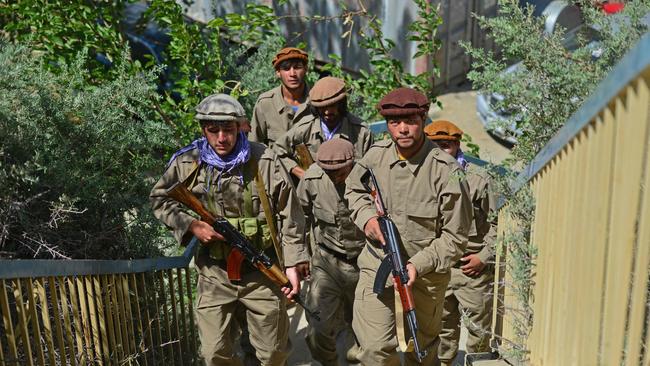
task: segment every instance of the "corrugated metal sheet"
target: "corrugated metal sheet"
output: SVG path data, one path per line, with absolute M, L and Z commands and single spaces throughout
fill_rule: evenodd
M 442 89 L 464 80 L 469 68 L 469 57 L 465 55 L 458 42 L 462 40 L 467 41 L 478 47 L 493 49 L 494 45 L 478 27 L 476 20 L 470 14 L 489 15 L 496 15 L 496 0 L 466 0 L 462 1 L 442 0 L 433 0 L 431 5 L 440 7 L 444 22 L 439 31 L 439 37 L 442 41 L 442 48 L 435 58 L 442 72 L 435 80 L 436 87 Z M 359 46 L 359 38 L 354 36 L 351 40 L 340 38 L 347 29 L 339 19 L 311 24 L 307 24 L 299 18 L 287 17 L 280 24 L 285 35 L 295 44 L 302 41 L 308 44 L 310 53 L 320 60 L 329 61 L 328 55 L 333 53 L 341 56 L 345 67 L 356 70 L 369 68 L 368 56 L 365 50 Z M 364 1 L 367 10 L 382 21 L 382 30 L 385 36 L 395 41 L 396 46 L 392 54 L 403 63 L 404 70 L 413 73 L 420 73 L 433 67 L 429 59 L 412 60 L 412 56 L 416 53 L 416 44 L 406 40 L 409 24 L 417 18 L 417 7 L 412 1 L 383 1 Z M 244 11 L 246 3 L 255 2 L 250 0 L 240 1 L 226 0 L 222 1 L 198 0 L 189 5 L 179 0 L 186 8 L 188 17 L 205 22 L 216 16 L 222 16 L 233 12 L 240 13 Z M 260 1 L 274 8 L 277 14 L 282 15 L 298 14 L 307 16 L 316 15 L 333 18 L 342 12 L 338 1 L 319 1 L 297 0 L 288 5 L 278 6 L 276 1 Z M 350 10 L 358 10 L 358 2 L 355 0 L 344 0 Z M 355 24 L 356 31 L 366 24 Z

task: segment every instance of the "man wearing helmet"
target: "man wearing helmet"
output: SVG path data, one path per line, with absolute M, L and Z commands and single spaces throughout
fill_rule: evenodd
M 333 138 L 343 138 L 353 143 L 356 159 L 361 158 L 371 146 L 373 142 L 372 134 L 360 119 L 347 110 L 347 95 L 344 81 L 334 77 L 326 77 L 317 81 L 310 91 L 310 113 L 304 116 L 285 134 L 276 141 L 274 148 L 288 171 L 300 180 L 306 171 L 299 166 L 295 149 L 297 145 L 304 144 L 307 148 L 311 156 L 311 160 L 315 161 L 317 152 L 322 143 Z
M 463 131 L 450 121 L 440 120 L 432 123 L 425 128 L 426 137 L 438 144 L 442 149 L 456 159 L 466 173 L 466 178 L 469 186 L 473 212 L 467 247 L 462 257 L 451 267 L 451 278 L 446 292 L 438 356 L 443 366 L 452 364 L 459 347 L 461 312 L 468 316 L 468 335 L 466 349 L 468 353 L 487 352 L 489 348 L 492 303 L 493 267 L 488 264 L 494 261 L 494 243 L 496 236 L 496 223 L 493 216 L 496 209 L 496 202 L 489 175 L 486 171 L 468 164 L 460 147 Z
M 461 256 L 465 249 L 471 216 L 468 188 L 460 168 L 454 159 L 424 137 L 423 127 L 429 103 L 425 95 L 410 88 L 397 88 L 382 98 L 378 105 L 379 112 L 385 117 L 391 139 L 377 142 L 355 166 L 346 181 L 346 194 L 355 224 L 364 231 L 368 240 L 358 259 L 360 273 L 354 301 L 353 328 L 361 347 L 358 357 L 363 365 L 400 365 L 397 347 L 406 351 L 406 340 L 402 335 L 401 301 L 391 287 L 378 296 L 373 290 L 376 274 L 384 255 L 381 247 L 385 243 L 377 219 L 377 213 L 373 198 L 364 185 L 363 178 L 369 168 L 373 169 L 387 210 L 396 226 L 401 239 L 409 280 L 407 284 L 412 290 L 419 329 L 417 333 L 419 343 L 428 353 L 421 363 L 431 365 L 436 353 L 436 341 L 440 328 L 445 290 L 450 278 L 449 269 Z M 405 352 L 405 362 L 409 365 L 419 364 L 413 352 Z M 384 286 L 393 287 L 392 278 Z
M 201 352 L 208 365 L 240 365 L 241 361 L 234 356 L 232 335 L 233 317 L 237 309 L 244 308 L 251 342 L 258 358 L 265 365 L 284 365 L 291 347 L 288 338 L 289 324 L 284 297 L 292 298 L 300 289 L 300 277 L 308 273 L 308 252 L 303 242 L 304 217 L 287 173 L 277 160 L 273 151 L 261 144 L 248 141 L 240 126 L 246 120 L 243 108 L 234 98 L 222 93 L 206 97 L 196 108 L 196 118 L 200 123 L 203 137 L 174 153 L 163 175 L 151 191 L 150 198 L 155 216 L 173 231 L 174 236 L 181 245 L 186 245 L 194 235 L 201 244 L 195 256 L 195 264 L 199 272 L 196 312 L 201 344 Z M 177 182 L 183 182 L 212 213 L 226 218 L 246 236 L 252 244 L 277 261 L 277 253 L 283 257 L 287 275 L 294 290 L 276 288 L 263 274 L 247 265 L 242 265 L 242 281 L 232 282 L 227 277 L 226 262 L 231 248 L 210 225 L 191 215 L 185 207 L 167 196 L 166 191 Z M 269 233 L 269 225 L 276 225 L 282 233 L 282 247 L 275 248 Z M 276 212 L 265 214 L 261 200 L 267 198 Z M 262 181 L 264 191 L 261 195 L 257 189 L 258 179 Z
M 249 137 L 251 141 L 259 142 L 271 147 L 278 138 L 292 127 L 305 110 L 305 104 L 308 99 L 309 88 L 305 81 L 307 69 L 308 54 L 300 49 L 292 47 L 286 47 L 279 51 L 275 56 L 272 62 L 281 85 L 260 95 L 254 108 Z

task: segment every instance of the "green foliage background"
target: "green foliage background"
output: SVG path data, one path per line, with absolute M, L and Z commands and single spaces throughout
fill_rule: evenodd
M 156 98 L 153 73 L 131 75 L 122 67 L 116 68 L 114 79 L 98 85 L 89 85 L 85 80 L 87 57 L 82 53 L 71 65 L 63 65 L 55 75 L 44 68 L 43 61 L 27 48 L 2 44 L 0 52 L 0 138 L 3 142 L 0 149 L 0 178 L 3 188 L 0 192 L 0 216 L 2 224 L 2 248 L 20 257 L 77 257 L 118 258 L 157 255 L 164 246 L 151 246 L 151 239 L 159 236 L 158 226 L 147 208 L 147 199 L 152 181 L 147 174 L 158 169 L 161 163 L 158 157 L 169 141 L 171 131 L 154 117 L 148 103 Z
M 123 258 L 152 256 L 168 248 L 171 243 L 163 228 L 152 219 L 148 205 L 148 192 L 172 152 L 197 137 L 200 132 L 194 118 L 194 108 L 205 96 L 221 92 L 234 95 L 250 113 L 259 94 L 278 85 L 270 60 L 280 47 L 290 45 L 309 48 L 282 37 L 278 24 L 280 20 L 268 6 L 249 3 L 241 14 L 228 14 L 204 24 L 188 20 L 180 4 L 171 0 L 151 0 L 134 27 L 124 21 L 123 11 L 133 2 L 126 0 L 96 2 L 53 0 L 0 0 L 0 41 L 2 45 L 2 81 L 8 97 L 2 103 L 2 136 L 5 141 L 0 158 L 1 177 L 10 189 L 0 196 L 2 227 L 0 234 L 0 249 L 17 257 Z M 343 9 L 340 15 L 332 17 L 294 15 L 308 24 L 343 19 L 345 24 L 365 24 L 354 29 L 370 52 L 374 71 L 356 78 L 342 71 L 339 63 L 324 70 L 345 78 L 350 88 L 351 110 L 368 120 L 378 120 L 374 105 L 385 92 L 397 86 L 408 85 L 433 95 L 430 85 L 431 74 L 408 75 L 391 53 L 395 41 L 384 38 L 379 21 L 363 9 Z M 131 58 L 126 30 L 139 36 L 152 24 L 158 24 L 170 39 L 163 52 L 164 66 L 152 57 L 141 61 Z M 441 19 L 425 0 L 417 0 L 422 18 L 411 25 L 410 39 L 418 43 L 418 54 L 431 58 L 438 46 L 434 32 Z M 312 66 L 307 80 L 312 84 L 319 78 Z M 159 77 L 171 81 L 167 87 L 156 86 Z

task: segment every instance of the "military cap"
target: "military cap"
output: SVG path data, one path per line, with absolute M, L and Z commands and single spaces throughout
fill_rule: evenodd
M 237 100 L 230 96 L 225 94 L 213 94 L 203 99 L 195 109 L 196 113 L 195 118 L 200 121 L 238 121 L 246 118 L 244 109 L 240 103 Z
M 424 113 L 428 112 L 430 103 L 426 96 L 420 92 L 410 88 L 401 87 L 390 92 L 379 101 L 377 108 L 380 114 L 385 117 L 396 116 L 402 116 L 406 115 Z
M 316 107 L 323 107 L 331 105 L 341 100 L 347 96 L 344 80 L 329 76 L 318 80 L 309 92 L 310 104 Z
M 444 120 L 436 120 L 424 128 L 424 132 L 430 140 L 449 140 L 460 141 L 463 135 L 463 131 L 450 121 Z
M 272 62 L 274 68 L 277 68 L 280 63 L 286 60 L 295 59 L 301 60 L 306 63 L 308 59 L 308 54 L 304 51 L 297 48 L 291 47 L 286 47 L 279 51 L 275 56 Z
M 340 138 L 334 138 L 327 141 L 320 146 L 317 153 L 316 163 L 324 170 L 337 170 L 343 168 L 352 164 L 354 160 L 354 147 L 350 141 Z

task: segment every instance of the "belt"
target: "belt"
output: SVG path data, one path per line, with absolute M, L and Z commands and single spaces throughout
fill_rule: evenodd
M 326 252 L 331 255 L 340 260 L 352 265 L 356 265 L 357 263 L 357 257 L 351 258 L 351 259 L 346 256 L 346 255 L 336 251 L 332 249 L 321 243 L 317 243 L 318 247 L 325 252 Z

